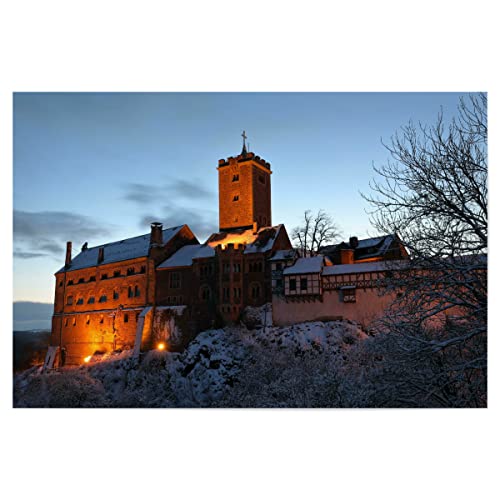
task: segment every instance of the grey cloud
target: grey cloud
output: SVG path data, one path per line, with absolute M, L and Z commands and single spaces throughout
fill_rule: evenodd
M 214 198 L 214 193 L 205 188 L 200 180 L 171 179 L 165 183 L 161 184 L 128 183 L 123 186 L 125 191 L 123 198 L 126 200 L 131 201 L 140 205 L 145 205 L 154 203 L 163 198 L 170 197 L 174 199 L 205 199 L 203 200 Z
M 203 240 L 212 233 L 218 230 L 217 223 L 217 215 L 214 211 L 208 210 L 198 210 L 183 207 L 170 205 L 162 208 L 163 209 L 154 215 L 144 215 L 140 221 L 141 227 L 148 226 L 151 222 L 156 221 L 162 222 L 165 228 L 187 224 L 199 239 Z
M 14 250 L 13 255 L 15 258 L 28 259 L 42 257 L 46 257 L 47 255 L 46 253 L 28 252 L 19 251 L 15 251 Z
M 33 212 L 14 210 L 14 239 L 16 246 L 14 257 L 26 259 L 47 256 L 61 258 L 64 253 L 64 241 L 80 241 L 91 240 L 108 234 L 111 226 L 104 226 L 98 223 L 92 218 L 84 215 L 68 212 L 51 211 Z

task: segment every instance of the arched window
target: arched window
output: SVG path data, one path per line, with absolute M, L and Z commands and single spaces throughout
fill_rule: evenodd
M 211 298 L 211 290 L 209 286 L 205 285 L 201 287 L 200 292 L 200 296 L 201 300 L 208 302 Z
M 116 300 L 119 298 L 119 293 L 117 289 L 116 288 L 113 292 L 113 299 Z
M 253 300 L 254 298 L 254 300 L 259 298 L 261 294 L 261 287 L 259 283 L 252 283 L 250 286 L 250 295 Z

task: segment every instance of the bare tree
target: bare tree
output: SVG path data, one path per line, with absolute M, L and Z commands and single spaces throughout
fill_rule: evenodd
M 292 232 L 292 239 L 299 250 L 302 256 L 311 256 L 317 254 L 318 250 L 324 245 L 331 242 L 340 235 L 338 227 L 331 216 L 321 209 L 314 216 L 310 210 L 304 211 L 304 220 L 302 225 L 294 228 Z
M 415 367 L 426 365 L 432 374 L 408 376 L 407 383 L 420 392 L 419 401 L 426 397 L 435 404 L 458 406 L 485 406 L 486 400 L 487 248 L 487 99 L 484 93 L 460 100 L 458 114 L 447 126 L 441 112 L 434 126 L 408 124 L 385 146 L 393 159 L 385 165 L 374 169 L 380 178 L 371 183 L 373 194 L 364 196 L 373 206 L 371 223 L 380 231 L 398 234 L 410 252 L 410 268 L 394 274 L 389 288 L 398 288 L 399 295 L 390 314 L 384 319 L 383 330 L 392 334 L 391 348 L 405 353 L 401 358 L 409 365 L 408 356 L 419 360 Z

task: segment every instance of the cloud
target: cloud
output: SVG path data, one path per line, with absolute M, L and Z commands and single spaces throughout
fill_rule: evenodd
M 170 205 L 165 206 L 154 215 L 149 214 L 141 217 L 140 222 L 141 227 L 147 226 L 154 221 L 162 222 L 165 228 L 187 224 L 199 239 L 204 239 L 209 235 L 218 230 L 217 221 L 217 213 L 210 210 L 199 210 L 188 208 L 181 206 Z
M 197 200 L 201 199 L 205 200 L 214 198 L 214 193 L 205 188 L 202 182 L 196 179 L 191 180 L 179 179 L 171 179 L 165 183 L 161 184 L 127 183 L 123 186 L 125 191 L 123 198 L 126 200 L 131 201 L 140 205 L 147 205 L 156 203 L 160 200 L 169 197 L 176 199 L 180 199 Z
M 14 210 L 14 238 L 15 246 L 14 257 L 24 259 L 49 256 L 60 260 L 64 254 L 65 248 L 64 241 L 80 241 L 108 235 L 111 229 L 109 225 L 105 226 L 97 222 L 93 218 L 72 212 L 49 211 L 33 212 Z

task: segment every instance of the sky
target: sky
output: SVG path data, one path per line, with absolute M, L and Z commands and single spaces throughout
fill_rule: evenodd
M 305 210 L 326 210 L 341 228 L 341 240 L 355 235 L 360 238 L 378 235 L 370 224 L 367 205 L 360 193 L 370 194 L 369 181 L 374 177 L 373 166 L 382 166 L 390 157 L 383 144 L 409 121 L 433 124 L 441 108 L 446 118 L 455 115 L 461 93 L 14 93 L 14 301 L 53 302 L 54 274 L 64 263 L 65 241 L 73 241 L 74 256 L 85 241 L 91 246 L 148 233 L 150 222 L 158 220 L 169 226 L 188 224 L 201 242 L 218 229 L 217 160 L 239 154 L 242 146 L 241 132 L 245 129 L 250 150 L 272 164 L 272 224 L 284 223 L 289 233 L 300 222 Z

